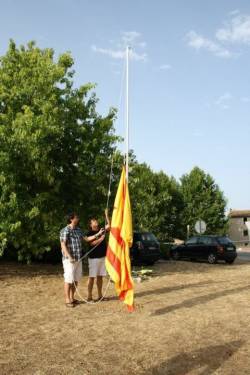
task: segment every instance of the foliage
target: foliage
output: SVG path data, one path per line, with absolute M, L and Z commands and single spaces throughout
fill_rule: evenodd
M 65 212 L 77 208 L 85 222 L 90 212 L 85 208 L 89 206 L 95 213 L 95 209 L 105 198 L 104 184 L 108 184 L 108 167 L 107 159 L 113 151 L 117 139 L 113 131 L 113 122 L 116 110 L 111 109 L 106 117 L 102 117 L 96 113 L 97 97 L 92 93 L 93 85 L 87 84 L 77 89 L 73 87 L 73 60 L 69 53 L 62 54 L 55 63 L 53 49 L 40 49 L 32 42 L 19 48 L 11 40 L 7 54 L 0 59 L 0 241 L 2 250 L 8 241 L 18 250 L 19 259 L 29 259 L 33 255 L 37 255 L 49 250 L 58 239 L 58 230 L 64 223 Z
M 130 178 L 130 189 L 131 199 L 133 203 L 134 225 L 138 230 L 146 230 L 151 231 L 156 235 L 158 239 L 171 239 L 180 234 L 179 227 L 180 229 L 180 216 L 182 208 L 182 198 L 180 193 L 178 184 L 173 177 L 169 177 L 162 172 L 156 173 L 151 170 L 150 167 L 143 163 L 143 164 L 134 163 L 131 169 Z
M 212 177 L 196 166 L 190 173 L 182 176 L 181 181 L 181 192 L 183 197 L 184 207 L 182 219 L 183 227 L 190 225 L 191 233 L 194 233 L 194 226 L 196 221 L 200 219 L 204 220 L 207 225 L 207 234 L 224 234 L 227 229 L 227 222 L 225 218 L 225 211 L 227 202 L 222 191 L 219 188 Z

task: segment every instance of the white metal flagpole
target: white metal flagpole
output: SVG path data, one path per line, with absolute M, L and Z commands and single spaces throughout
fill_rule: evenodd
M 128 183 L 129 161 L 129 53 L 131 48 L 128 46 L 127 45 L 126 52 L 126 177 Z

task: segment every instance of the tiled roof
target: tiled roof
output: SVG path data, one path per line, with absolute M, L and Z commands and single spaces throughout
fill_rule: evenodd
M 229 213 L 229 217 L 233 218 L 250 217 L 250 210 L 231 210 Z

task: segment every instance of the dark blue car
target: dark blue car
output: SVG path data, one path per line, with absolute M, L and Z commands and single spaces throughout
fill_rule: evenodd
M 223 260 L 227 263 L 232 264 L 235 260 L 237 256 L 236 248 L 232 241 L 228 237 L 224 236 L 210 236 L 196 236 L 192 237 L 183 244 L 173 247 L 170 252 L 171 256 L 174 260 L 184 259 L 199 260 L 207 260 L 211 264 L 215 263 L 219 260 Z
M 154 235 L 152 233 L 148 232 L 134 232 L 133 239 L 133 244 L 131 249 L 130 250 L 130 254 L 131 260 L 133 264 L 146 264 L 151 265 L 153 264 L 160 259 L 161 255 L 160 250 L 160 245 L 158 241 Z

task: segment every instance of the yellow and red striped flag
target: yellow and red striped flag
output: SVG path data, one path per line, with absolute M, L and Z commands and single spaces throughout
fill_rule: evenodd
M 130 312 L 134 311 L 134 288 L 131 273 L 131 264 L 129 255 L 133 240 L 132 218 L 130 200 L 128 186 L 125 173 L 125 166 L 123 168 L 116 196 L 114 206 L 111 223 L 111 227 L 106 258 L 106 268 L 111 278 L 114 282 L 117 293 L 120 299 L 124 301 Z

